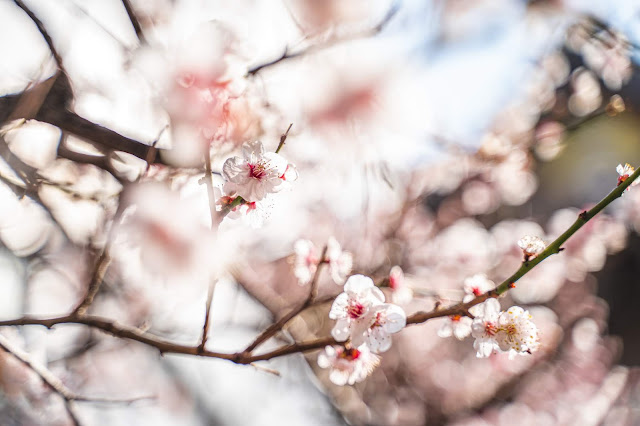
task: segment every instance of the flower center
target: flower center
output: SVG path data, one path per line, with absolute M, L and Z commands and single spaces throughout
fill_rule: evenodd
M 256 179 L 260 180 L 266 177 L 267 175 L 267 170 L 265 164 L 261 162 L 255 164 L 248 163 L 249 171 L 249 176 Z
M 376 315 L 374 323 L 371 326 L 371 328 L 379 327 L 383 325 L 385 323 L 385 319 L 382 313 L 383 312 L 378 312 Z
M 496 325 L 494 323 L 490 322 L 485 322 L 485 333 L 490 336 L 494 336 L 497 333 L 498 329 Z
M 361 352 L 354 348 L 350 348 L 348 349 L 344 349 L 344 351 L 343 352 L 339 354 L 339 357 L 349 361 L 353 361 L 359 358 L 361 354 Z
M 347 312 L 348 314 L 351 319 L 356 319 L 360 318 L 363 314 L 365 310 L 365 306 L 361 303 L 357 301 L 352 301 L 349 306 L 348 305 Z
M 505 329 L 506 333 L 511 336 L 515 335 L 517 332 L 518 331 L 516 326 L 513 324 L 509 324 Z

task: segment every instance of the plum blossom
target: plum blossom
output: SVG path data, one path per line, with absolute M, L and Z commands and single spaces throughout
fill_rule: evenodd
M 619 164 L 616 169 L 619 176 L 617 184 L 618 186 L 628 179 L 635 171 L 634 167 L 627 163 L 625 165 Z M 635 180 L 630 186 L 634 186 L 638 184 L 639 180 Z M 630 188 L 628 186 L 627 190 Z
M 454 315 L 447 318 L 438 331 L 438 336 L 445 338 L 453 336 L 460 340 L 462 340 L 471 334 L 472 318 L 460 315 Z M 495 288 L 495 283 L 487 278 L 486 274 L 478 274 L 464 279 L 464 287 L 465 295 L 462 302 L 468 302 L 494 288 Z M 469 310 L 473 315 L 477 315 L 481 314 L 483 307 L 481 303 L 470 308 Z
M 540 237 L 536 236 L 524 235 L 517 243 L 522 250 L 524 254 L 526 260 L 535 257 L 544 251 L 546 247 L 546 245 Z
M 487 357 L 495 350 L 509 353 L 510 359 L 519 354 L 529 354 L 538 349 L 539 345 L 538 331 L 536 325 L 531 321 L 532 317 L 529 312 L 518 306 L 513 306 L 506 311 L 500 312 L 499 302 L 495 299 L 489 299 L 483 305 L 483 312 L 474 319 L 472 325 L 472 334 L 475 339 L 474 347 L 477 351 L 477 357 Z
M 511 359 L 516 354 L 521 354 L 530 353 L 536 350 L 539 345 L 538 331 L 536 325 L 531 321 L 532 317 L 529 312 L 518 306 L 513 306 L 506 311 L 500 314 L 498 325 L 498 332 L 495 337 L 499 348 L 503 351 L 508 351 Z
M 318 357 L 318 365 L 322 368 L 330 368 L 329 379 L 335 384 L 341 386 L 347 384 L 352 385 L 356 383 L 361 382 L 368 377 L 380 362 L 380 357 L 372 353 L 366 345 L 362 345 L 357 348 L 350 348 L 326 346 L 324 352 L 321 352 Z
M 352 270 L 353 262 L 352 254 L 348 252 L 343 251 L 339 243 L 334 237 L 330 237 L 327 243 L 327 257 L 329 265 L 331 277 L 335 283 L 340 285 L 345 282 L 346 278 Z
M 488 357 L 494 350 L 499 348 L 496 338 L 498 331 L 500 306 L 497 300 L 492 298 L 486 301 L 481 308 L 482 312 L 474 319 L 471 325 L 471 335 L 475 338 L 474 347 L 477 352 L 477 358 Z
M 234 194 L 241 197 L 248 202 L 255 202 L 263 200 L 269 194 L 278 192 L 288 185 L 286 184 L 297 179 L 297 172 L 294 165 L 290 164 L 280 155 L 272 152 L 265 152 L 263 145 L 259 140 L 254 142 L 247 142 L 242 146 L 243 157 L 232 157 L 226 160 L 223 166 L 222 174 L 226 182 L 224 188 L 225 194 Z
M 340 342 L 345 341 L 350 337 L 357 337 L 360 341 L 375 320 L 373 315 L 375 307 L 382 304 L 385 299 L 384 295 L 380 289 L 375 286 L 371 278 L 361 275 L 352 275 L 347 281 L 344 287 L 344 292 L 338 295 L 334 301 L 329 314 L 329 318 L 337 321 L 331 333 L 336 340 Z
M 495 288 L 495 283 L 487 278 L 486 274 L 476 274 L 470 277 L 469 277 L 464 280 L 464 290 L 466 294 L 464 300 L 466 302 L 494 288 Z
M 296 241 L 294 245 L 295 256 L 294 265 L 294 276 L 297 278 L 300 285 L 308 284 L 312 279 L 318 267 L 320 260 L 316 247 L 311 241 L 305 239 L 301 239 Z
M 471 334 L 471 325 L 473 320 L 469 317 L 464 316 L 460 315 L 455 315 L 453 316 L 447 317 L 441 327 L 438 331 L 438 336 L 444 338 L 454 336 L 459 340 L 462 340 Z
M 408 304 L 412 300 L 413 296 L 413 291 L 408 285 L 405 279 L 404 273 L 400 266 L 396 265 L 397 266 L 392 267 L 389 274 L 389 287 L 391 290 L 392 297 L 392 301 L 397 304 Z
M 218 188 L 214 186 L 214 195 L 216 199 L 216 211 L 226 211 L 226 216 L 230 219 L 238 219 L 246 221 L 252 228 L 260 228 L 270 216 L 272 205 L 270 197 L 267 197 L 260 201 L 248 202 L 236 195 L 223 195 L 222 191 Z
M 392 341 L 390 335 L 398 332 L 404 328 L 406 324 L 406 315 L 403 309 L 396 305 L 385 303 L 384 304 L 373 307 L 372 317 L 374 321 L 366 331 L 363 336 L 352 336 L 352 344 L 358 345 L 362 338 L 371 350 L 376 353 L 386 352 L 391 347 Z

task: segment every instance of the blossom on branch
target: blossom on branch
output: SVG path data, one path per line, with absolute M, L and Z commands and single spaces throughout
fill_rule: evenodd
M 474 345 L 477 352 L 477 357 L 488 357 L 494 350 L 499 348 L 496 339 L 496 335 L 498 332 L 498 325 L 500 306 L 497 300 L 492 298 L 487 300 L 481 308 L 482 312 L 474 319 L 471 325 L 471 334 L 475 338 Z
M 322 368 L 330 368 L 329 379 L 335 384 L 341 386 L 347 384 L 352 385 L 367 378 L 378 365 L 380 361 L 380 357 L 372 353 L 365 344 L 357 348 L 350 348 L 326 346 L 324 352 L 321 352 L 318 357 L 318 365 Z
M 400 266 L 396 265 L 397 266 L 392 267 L 389 274 L 389 288 L 391 289 L 393 302 L 397 304 L 408 304 L 412 300 L 413 296 L 413 290 L 408 285 L 405 279 L 404 273 Z
M 457 338 L 458 340 L 462 340 L 471 334 L 471 330 L 472 318 L 460 315 L 455 315 L 447 317 L 441 327 L 438 331 L 438 336 L 444 338 L 453 336 Z
M 531 320 L 532 316 L 521 307 L 513 306 L 506 311 L 500 312 L 499 302 L 495 299 L 489 299 L 482 305 L 482 313 L 473 320 L 472 327 L 472 334 L 475 339 L 474 347 L 477 351 L 477 357 L 488 357 L 494 351 L 508 352 L 511 359 L 518 354 L 530 354 L 539 348 L 539 339 L 537 327 Z
M 353 259 L 351 253 L 343 251 L 338 241 L 334 237 L 330 237 L 327 243 L 327 257 L 331 276 L 335 283 L 340 285 L 344 283 L 347 277 L 351 272 L 353 265 Z
M 318 265 L 321 260 L 318 255 L 315 245 L 309 240 L 302 239 L 295 242 L 294 247 L 295 254 L 294 267 L 294 276 L 297 278 L 300 285 L 308 284 L 312 279 L 318 267 Z
M 392 343 L 391 334 L 397 333 L 406 326 L 406 315 L 403 309 L 396 305 L 385 303 L 384 304 L 373 307 L 372 314 L 373 322 L 362 336 L 352 336 L 352 343 L 357 346 L 363 340 L 373 352 L 378 353 L 385 352 L 390 349 Z
M 546 249 L 546 245 L 540 237 L 536 236 L 525 235 L 517 242 L 518 246 L 522 249 L 525 257 L 525 261 L 535 257 L 541 253 Z
M 617 186 L 618 186 L 628 179 L 635 171 L 634 167 L 627 163 L 625 165 L 619 164 L 616 169 L 616 170 L 619 175 Z M 632 182 L 630 186 L 634 186 L 638 184 L 639 180 L 635 180 L 637 181 Z M 627 190 L 630 188 L 628 186 Z
M 374 307 L 383 303 L 385 299 L 384 295 L 380 289 L 375 286 L 371 278 L 361 275 L 352 275 L 347 281 L 344 288 L 344 292 L 338 295 L 333 303 L 328 317 L 337 321 L 331 333 L 336 340 L 340 342 L 345 341 L 350 337 L 355 337 L 361 341 L 363 336 L 374 322 Z
M 222 174 L 225 180 L 224 190 L 225 194 L 236 194 L 248 202 L 256 202 L 262 200 L 269 194 L 278 192 L 286 187 L 289 182 L 296 180 L 298 175 L 295 167 L 278 154 L 271 152 L 265 152 L 263 144 L 259 141 L 245 143 L 242 148 L 243 157 L 232 157 L 226 160 L 223 166 Z
M 532 317 L 529 312 L 518 306 L 513 306 L 505 312 L 502 312 L 499 319 L 498 326 L 499 331 L 496 336 L 496 340 L 499 347 L 503 351 L 508 351 L 511 358 L 516 354 L 521 354 L 530 353 L 536 350 L 539 345 L 537 326 L 531 321 Z

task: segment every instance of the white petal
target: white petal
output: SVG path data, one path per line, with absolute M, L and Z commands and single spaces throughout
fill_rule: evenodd
M 406 325 L 406 315 L 403 309 L 397 305 L 389 304 L 384 304 L 383 313 L 385 321 L 382 327 L 386 333 L 395 333 L 403 329 Z
M 347 318 L 347 309 L 349 302 L 349 296 L 345 291 L 337 296 L 333 303 L 329 314 L 329 318 L 332 319 Z
M 349 337 L 351 333 L 350 321 L 346 319 L 339 319 L 331 331 L 332 335 L 336 341 L 341 342 L 346 341 Z
M 371 351 L 377 353 L 386 352 L 391 347 L 392 341 L 391 336 L 379 327 L 375 327 L 368 335 L 366 341 Z
M 352 275 L 347 281 L 344 288 L 345 292 L 350 292 L 354 293 L 359 294 L 365 293 L 370 288 L 375 287 L 372 279 L 363 275 Z

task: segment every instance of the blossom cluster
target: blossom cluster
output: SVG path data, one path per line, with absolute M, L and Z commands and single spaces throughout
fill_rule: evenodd
M 222 173 L 225 183 L 222 189 L 222 193 L 218 193 L 217 205 L 219 210 L 227 210 L 229 218 L 238 218 L 246 215 L 249 219 L 250 224 L 255 227 L 259 227 L 269 215 L 270 198 L 273 194 L 289 187 L 290 183 L 299 177 L 296 168 L 283 157 L 275 152 L 266 152 L 261 141 L 245 142 L 242 147 L 242 157 L 235 156 L 226 160 L 223 166 Z
M 329 266 L 331 277 L 336 284 L 343 285 L 353 266 L 353 259 L 351 253 L 343 251 L 339 243 L 334 237 L 330 237 L 327 242 L 326 251 L 323 259 L 314 244 L 310 240 L 302 239 L 295 242 L 294 249 L 295 253 L 294 266 L 294 276 L 297 278 L 300 285 L 305 285 L 311 282 L 317 270 L 320 263 L 326 262 Z
M 403 309 L 396 305 L 385 302 L 385 295 L 373 282 L 371 278 L 361 275 L 352 275 L 347 281 L 344 287 L 344 292 L 337 296 L 333 303 L 328 317 L 337 321 L 331 333 L 335 340 L 339 342 L 349 342 L 343 347 L 337 347 L 327 346 L 318 359 L 319 367 L 330 368 L 330 380 L 337 385 L 352 384 L 364 380 L 373 370 L 380 360 L 376 353 L 381 353 L 390 349 L 392 343 L 391 335 L 406 327 L 406 315 Z

